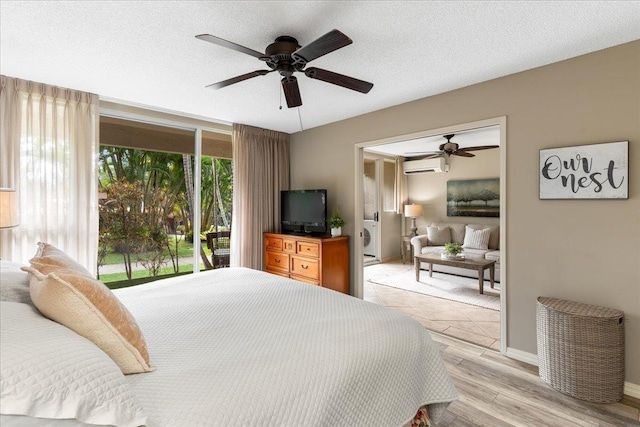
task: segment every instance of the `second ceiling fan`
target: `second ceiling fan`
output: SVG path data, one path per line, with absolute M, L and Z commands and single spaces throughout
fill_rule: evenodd
M 374 84 L 361 80 L 315 67 L 305 68 L 309 62 L 331 52 L 351 44 L 352 40 L 344 34 L 335 29 L 303 47 L 300 46 L 295 38 L 288 36 L 277 37 L 274 42 L 266 47 L 265 54 L 212 35 L 206 34 L 197 35 L 196 38 L 243 53 L 253 56 L 266 63 L 270 70 L 261 69 L 254 71 L 207 86 L 215 89 L 219 89 L 254 77 L 261 76 L 276 71 L 282 76 L 282 85 L 288 108 L 302 106 L 302 101 L 297 80 L 293 73 L 299 72 L 304 73 L 307 77 L 323 81 L 363 93 L 368 93 Z
M 464 157 L 474 157 L 476 156 L 469 151 L 474 151 L 490 149 L 500 147 L 497 145 L 493 145 L 477 146 L 465 148 L 460 148 L 458 144 L 450 140 L 456 135 L 454 134 L 442 135 L 448 141 L 440 145 L 438 151 L 422 152 L 411 152 L 407 154 L 413 157 L 416 156 L 420 156 L 424 159 L 428 159 L 442 157 L 449 157 L 453 155 Z

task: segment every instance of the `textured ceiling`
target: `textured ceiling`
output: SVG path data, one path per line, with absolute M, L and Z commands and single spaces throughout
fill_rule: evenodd
M 515 1 L 480 2 L 340 1 L 242 1 L 111 1 L 49 2 L 0 1 L 0 70 L 2 74 L 96 93 L 106 99 L 184 113 L 223 122 L 237 122 L 292 133 L 325 124 L 635 40 L 640 38 L 640 2 L 636 1 Z M 313 61 L 311 65 L 375 83 L 372 91 L 365 95 L 297 74 L 303 103 L 299 109 L 288 109 L 282 95 L 276 72 L 215 91 L 204 86 L 265 67 L 257 58 L 198 40 L 194 36 L 205 32 L 262 52 L 278 35 L 293 35 L 303 46 L 336 27 L 350 37 L 355 43 Z

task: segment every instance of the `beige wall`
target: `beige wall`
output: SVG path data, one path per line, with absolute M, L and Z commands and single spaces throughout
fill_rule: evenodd
M 327 188 L 329 201 L 339 206 L 346 218 L 354 216 L 354 144 L 389 137 L 501 116 L 507 116 L 507 160 L 506 171 L 507 199 L 507 314 L 509 348 L 536 354 L 535 306 L 537 297 L 542 295 L 624 309 L 626 316 L 626 381 L 640 385 L 640 298 L 640 40 L 627 44 L 450 92 L 309 130 L 292 136 L 291 157 L 291 183 L 293 188 Z M 540 148 L 629 140 L 629 200 L 538 200 L 538 166 Z M 347 222 L 344 233 L 354 236 L 353 224 Z M 375 96 L 375 89 L 368 96 Z
M 481 217 L 447 217 L 446 201 L 447 181 L 452 180 L 462 180 L 486 178 L 500 178 L 500 150 L 496 149 L 474 152 L 476 157 L 470 158 L 451 156 L 447 161 L 450 167 L 449 173 L 432 173 L 412 175 L 408 176 L 408 192 L 410 202 L 423 205 L 423 217 L 417 219 L 418 234 L 426 234 L 426 227 L 432 222 L 478 223 L 499 225 L 499 218 Z

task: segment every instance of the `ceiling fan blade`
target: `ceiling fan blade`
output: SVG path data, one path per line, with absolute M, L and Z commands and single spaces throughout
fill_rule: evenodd
M 473 151 L 490 149 L 495 148 L 499 148 L 499 146 L 497 145 L 493 145 L 489 146 L 481 146 L 473 147 L 463 148 L 457 151 Z
M 286 77 L 282 79 L 282 84 L 284 92 L 288 107 L 289 108 L 297 107 L 302 105 L 301 95 L 299 89 L 296 77 L 292 76 L 290 77 Z
M 373 84 L 365 81 L 333 72 L 322 69 L 311 67 L 304 71 L 307 76 L 311 78 L 320 80 L 346 88 L 363 93 L 368 93 L 373 86 Z
M 252 72 L 245 74 L 229 79 L 219 82 L 206 86 L 207 88 L 218 89 L 249 79 L 255 77 L 259 76 L 263 76 L 275 70 L 257 70 Z
M 237 44 L 215 36 L 207 34 L 196 35 L 195 37 L 202 40 L 224 47 L 243 53 L 259 58 L 265 57 L 265 54 L 243 46 Z
M 297 63 L 307 63 L 326 54 L 346 46 L 353 42 L 350 38 L 338 30 L 334 29 L 324 35 L 292 53 L 292 56 Z
M 475 155 L 471 153 L 468 153 L 464 151 L 460 150 L 457 151 L 450 154 L 464 157 L 475 157 Z

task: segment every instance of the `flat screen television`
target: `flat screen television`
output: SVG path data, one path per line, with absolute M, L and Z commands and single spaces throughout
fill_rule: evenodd
M 325 234 L 327 230 L 326 219 L 327 221 L 327 202 L 326 198 L 327 192 L 325 189 L 317 189 L 313 190 L 297 190 L 281 191 L 281 228 L 283 233 L 294 234 L 311 234 L 316 235 Z

